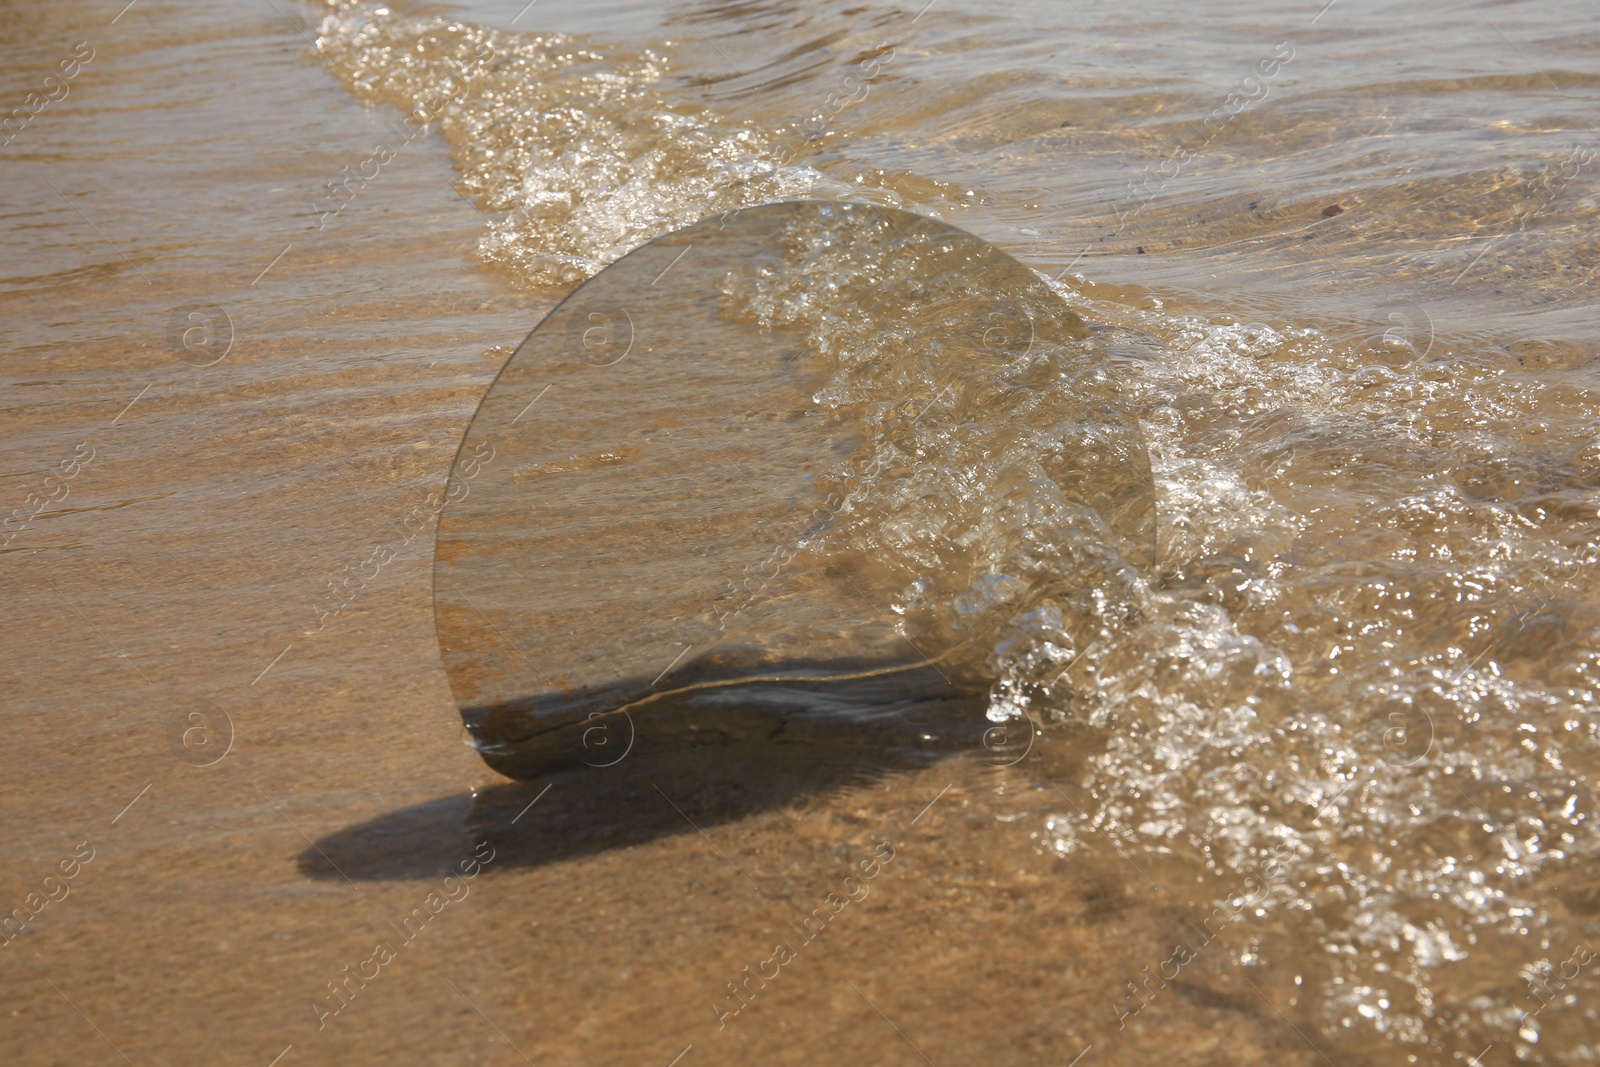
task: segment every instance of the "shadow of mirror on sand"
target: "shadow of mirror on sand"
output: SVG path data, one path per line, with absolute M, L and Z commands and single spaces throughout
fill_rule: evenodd
M 448 875 L 479 841 L 493 845 L 496 867 L 542 867 L 729 823 L 815 796 L 824 796 L 953 758 L 980 758 L 996 766 L 1015 761 L 1031 747 L 1034 727 L 1024 720 L 999 726 L 985 719 L 986 693 L 946 683 L 931 667 L 845 682 L 806 682 L 803 677 L 665 697 L 634 715 L 627 755 L 613 763 L 568 760 L 541 780 L 498 783 L 478 791 L 437 798 L 326 835 L 299 855 L 300 872 L 319 881 L 421 879 Z M 801 665 L 808 674 L 824 665 Z

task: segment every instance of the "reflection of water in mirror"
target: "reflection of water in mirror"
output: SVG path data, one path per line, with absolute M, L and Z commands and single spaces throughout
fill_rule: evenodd
M 467 722 L 490 765 L 518 777 L 614 761 L 642 729 L 658 747 L 671 735 L 767 736 L 797 715 L 874 721 L 915 715 L 917 704 L 967 700 L 1003 679 L 994 717 L 1015 718 L 1050 688 L 1091 633 L 1123 621 L 1136 568 L 1151 566 L 1156 528 L 1147 454 L 1100 351 L 1077 316 L 1034 274 L 988 244 L 936 221 L 867 205 L 801 201 L 719 215 L 635 251 L 584 285 L 533 332 L 504 368 L 467 432 L 438 533 L 435 592 L 442 651 Z

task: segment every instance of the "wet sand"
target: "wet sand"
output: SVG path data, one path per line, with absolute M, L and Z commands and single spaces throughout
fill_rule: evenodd
M 0 949 L 0 1058 L 9 1063 L 720 1063 L 1251 1064 L 1469 1062 L 1481 1018 L 1410 1045 L 1376 1033 L 1336 1034 L 1313 989 L 1331 966 L 1294 911 L 1244 915 L 1208 941 L 1205 920 L 1257 870 L 1208 866 L 1197 835 L 1154 854 L 1118 826 L 1067 849 L 1053 824 L 1103 800 L 1117 734 L 1087 717 L 1057 716 L 1025 760 L 1007 768 L 979 745 L 925 767 L 861 774 L 871 755 L 823 747 L 766 776 L 682 759 L 510 785 L 469 749 L 435 643 L 431 537 L 404 520 L 437 512 L 457 443 L 504 359 L 566 291 L 477 256 L 486 218 L 453 188 L 463 174 L 437 132 L 411 142 L 332 219 L 314 210 L 324 184 L 365 159 L 399 113 L 357 99 L 314 58 L 299 6 L 142 3 L 0 7 L 8 25 L 6 99 L 21 99 L 87 39 L 95 54 L 5 148 L 4 506 L 29 512 L 0 554 L 7 604 L 1 910 L 29 915 Z M 1391 653 L 1359 642 L 1362 623 L 1398 625 L 1381 593 L 1333 581 L 1380 554 L 1355 486 L 1426 484 L 1434 467 L 1419 445 L 1305 434 L 1298 461 L 1273 442 L 1292 400 L 1294 339 L 1218 370 L 1178 320 L 1314 324 L 1343 357 L 1374 352 L 1373 332 L 1459 354 L 1441 393 L 1510 375 L 1494 404 L 1428 407 L 1432 433 L 1528 435 L 1457 459 L 1451 476 L 1523 515 L 1546 508 L 1549 536 L 1574 548 L 1542 605 L 1526 570 L 1504 577 L 1518 592 L 1484 606 L 1454 573 L 1417 576 L 1422 636 L 1404 633 L 1455 672 L 1481 653 L 1518 684 L 1568 687 L 1571 776 L 1585 805 L 1593 747 L 1594 582 L 1583 549 L 1595 493 L 1592 172 L 1545 213 L 1533 177 L 1497 199 L 1480 174 L 1378 180 L 1359 160 L 1260 209 L 1234 170 L 1214 191 L 1147 206 L 1110 237 L 1088 205 L 1122 190 L 1101 165 L 1057 184 L 1041 159 L 1128 151 L 1129 138 L 1180 139 L 1147 126 L 1131 136 L 1109 109 L 1110 88 L 963 119 L 960 80 L 938 67 L 976 22 L 954 13 L 896 61 L 942 89 L 937 123 L 901 95 L 876 94 L 849 116 L 858 139 L 830 149 L 833 178 L 849 182 L 850 154 L 900 170 L 886 185 L 911 198 L 933 172 L 952 194 L 991 149 L 983 196 L 923 199 L 1052 277 L 1062 271 L 1114 357 L 1133 368 L 1161 356 L 1195 371 L 1147 391 L 1165 470 L 1238 451 L 1245 487 L 1322 523 L 1320 544 L 1297 543 L 1258 497 L 1185 498 L 1170 477 L 1162 519 L 1168 582 L 1197 589 L 1293 656 L 1311 700 L 1347 698 L 1328 666 Z M 1568 937 L 1483 932 L 1471 970 L 1434 985 L 1441 998 L 1527 1003 L 1520 968 L 1545 955 L 1560 963 L 1593 918 L 1593 853 L 1577 846 L 1537 890 Z M 1321 97 L 1300 116 L 1246 111 L 1239 128 L 1275 121 L 1275 159 L 1322 152 L 1390 106 L 1380 90 Z M 1581 1062 L 1596 1008 L 1588 975 L 1576 1004 L 1544 1014 L 1546 1062 Z M 1581 129 L 1555 113 L 1600 82 L 1569 68 L 1517 124 L 1549 117 L 1551 175 Z M 1407 841 L 1411 856 L 1492 862 L 1499 841 L 1464 818 Z M 1477 511 L 1412 512 L 1406 536 L 1465 555 L 1485 541 Z M 818 81 L 782 81 L 770 95 L 702 87 L 727 113 L 759 123 L 817 95 Z M 1243 592 L 1277 554 L 1313 572 L 1279 607 Z M 324 616 L 328 590 L 384 545 L 395 554 L 337 614 Z M 675 86 L 703 77 L 718 53 L 681 27 Z M 1477 740 L 1440 714 L 1440 735 L 1486 761 L 1519 741 Z M 1461 283 L 1467 235 L 1513 233 Z M 1132 1005 L 1126 983 L 1167 972 L 1179 942 L 1194 958 Z M 859 25 L 832 47 L 852 58 L 882 31 Z M 1304 824 L 1337 802 L 1331 791 L 1295 800 Z M 1280 628 L 1291 615 L 1305 624 L 1309 653 Z M 1216 514 L 1260 516 L 1236 537 Z M 776 15 L 696 9 L 705 21 Z M 1003 146 L 1048 128 L 1049 146 Z

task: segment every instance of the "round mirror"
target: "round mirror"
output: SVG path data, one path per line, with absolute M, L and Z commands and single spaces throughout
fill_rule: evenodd
M 1085 566 L 1061 566 L 1062 553 L 1104 568 L 1151 565 L 1156 522 L 1148 455 L 1100 350 L 1079 318 L 1040 276 L 984 241 L 938 221 L 871 204 L 802 201 L 765 205 L 709 218 L 638 248 L 578 288 L 528 335 L 486 395 L 457 454 L 437 532 L 434 597 L 440 651 L 467 728 L 487 763 L 512 778 L 612 765 L 640 751 L 738 745 L 839 730 L 881 746 L 937 751 L 949 738 L 933 724 L 956 721 L 984 730 L 991 655 L 1028 618 L 1035 629 L 1073 625 L 1060 584 Z

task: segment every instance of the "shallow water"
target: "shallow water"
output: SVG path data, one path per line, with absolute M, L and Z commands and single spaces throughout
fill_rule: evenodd
M 1600 845 L 1592 829 L 1600 652 L 1596 366 L 1596 25 L 1580 3 L 1401 10 L 1343 0 L 1242 13 L 1211 3 L 1173 11 L 1098 4 L 698 5 L 196 6 L 3 3 L 6 100 L 53 94 L 5 143 L 5 492 L 7 756 L 0 907 L 24 909 L 0 952 L 7 1062 L 555 1062 L 1250 1063 L 1587 1063 L 1597 1058 Z M 926 423 L 879 443 L 923 458 L 854 488 L 836 548 L 870 560 L 911 633 L 977 641 L 978 728 L 1032 722 L 1025 756 L 998 758 L 959 717 L 928 720 L 938 758 L 891 761 L 859 737 L 821 733 L 772 755 L 625 761 L 609 772 L 507 785 L 467 746 L 433 633 L 432 540 L 455 450 L 492 378 L 539 318 L 575 285 L 644 242 L 721 210 L 798 196 L 865 199 L 960 226 L 1036 269 L 1088 326 L 1149 446 L 1159 535 L 1154 567 L 1109 567 L 985 456 L 1027 461 L 1037 423 L 1005 406 Z M 845 284 L 840 291 L 751 281 L 729 262 L 726 315 L 786 327 L 847 368 L 827 403 L 872 401 L 874 375 L 917 349 Z M 695 410 L 713 397 L 663 379 L 666 402 Z M 694 513 L 696 470 L 659 489 Z

